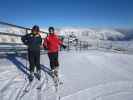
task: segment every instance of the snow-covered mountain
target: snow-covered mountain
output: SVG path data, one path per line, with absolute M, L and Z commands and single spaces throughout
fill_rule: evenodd
M 59 29 L 61 30 L 59 31 L 61 35 L 69 35 L 73 34 L 79 38 L 85 40 L 95 39 L 104 40 L 128 40 L 127 36 L 128 38 L 129 36 L 128 36 L 129 34 L 126 32 L 121 30 L 121 31 L 116 29 L 102 28 L 61 28 L 63 29 Z M 133 31 L 131 32 L 130 33 L 130 37 L 132 35 L 133 37 Z
M 132 40 L 133 38 L 133 29 L 115 29 L 118 31 L 122 33 L 126 36 L 125 39 L 126 40 Z

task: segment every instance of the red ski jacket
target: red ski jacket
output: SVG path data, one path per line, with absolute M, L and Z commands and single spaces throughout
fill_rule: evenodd
M 43 46 L 47 48 L 48 49 L 48 53 L 52 53 L 57 52 L 59 51 L 60 47 L 63 43 L 59 38 L 58 36 L 54 34 L 51 34 L 45 38 L 44 41 Z

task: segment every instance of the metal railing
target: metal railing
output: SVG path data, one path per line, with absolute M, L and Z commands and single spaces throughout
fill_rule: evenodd
M 26 51 L 27 50 L 27 46 L 23 45 L 23 43 L 21 41 L 21 36 L 25 35 L 26 34 L 30 33 L 31 29 L 29 28 L 24 27 L 8 23 L 4 22 L 1 22 L 0 20 L 0 56 L 4 55 L 8 53 L 19 53 L 19 52 L 21 53 Z M 40 31 L 42 34 L 47 34 L 46 32 Z

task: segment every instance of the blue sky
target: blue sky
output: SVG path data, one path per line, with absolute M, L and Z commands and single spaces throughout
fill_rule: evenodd
M 39 25 L 42 27 L 54 26 L 57 27 L 73 26 L 80 27 L 127 27 L 132 28 L 133 26 L 133 0 L 1 0 L 0 5 L 0 21 L 4 21 L 15 24 L 23 26 L 30 27 L 35 24 Z

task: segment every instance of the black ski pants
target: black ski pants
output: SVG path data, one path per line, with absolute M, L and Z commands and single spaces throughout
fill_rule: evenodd
M 36 67 L 36 70 L 40 70 L 41 69 L 40 66 L 40 50 L 33 51 L 29 50 L 28 51 L 28 56 L 30 67 L 29 65 L 30 69 L 30 72 L 34 72 L 34 71 Z
M 50 66 L 52 70 L 56 68 L 57 67 L 59 67 L 58 54 L 58 52 L 53 52 L 55 53 L 48 53 L 48 55 L 50 62 Z

